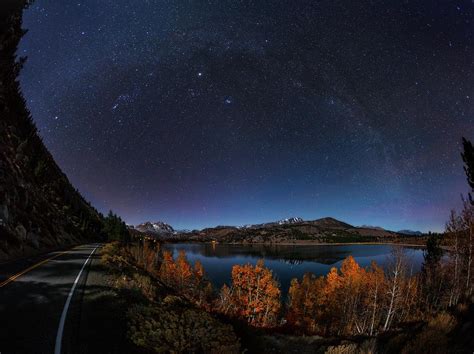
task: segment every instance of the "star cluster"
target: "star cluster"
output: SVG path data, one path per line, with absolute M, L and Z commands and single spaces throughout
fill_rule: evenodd
M 424 230 L 441 230 L 450 208 L 458 205 L 459 194 L 467 189 L 459 153 L 461 136 L 474 137 L 474 15 L 474 4 L 469 1 L 363 1 L 301 0 L 291 2 L 218 0 L 202 1 L 91 0 L 67 1 L 38 0 L 25 12 L 24 27 L 29 29 L 18 54 L 29 56 L 21 77 L 22 89 L 44 141 L 75 186 L 100 210 L 114 209 L 130 223 L 162 219 L 179 228 L 197 228 L 222 224 L 244 224 L 272 220 L 294 215 L 309 219 L 330 215 L 355 224 L 374 224 L 393 229 L 411 228 Z

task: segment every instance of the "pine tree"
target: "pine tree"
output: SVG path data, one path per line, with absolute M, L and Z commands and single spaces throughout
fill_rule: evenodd
M 441 241 L 441 237 L 436 234 L 431 234 L 428 238 L 426 244 L 426 248 L 423 253 L 424 255 L 423 269 L 424 271 L 428 268 L 437 268 L 442 257 L 443 251 L 440 245 Z
M 474 201 L 472 197 L 472 193 L 474 193 L 474 148 L 472 144 L 468 139 L 462 138 L 463 149 L 462 158 L 465 164 L 464 169 L 465 170 L 469 186 L 471 187 L 471 192 L 469 194 L 469 198 L 471 205 L 474 205 Z

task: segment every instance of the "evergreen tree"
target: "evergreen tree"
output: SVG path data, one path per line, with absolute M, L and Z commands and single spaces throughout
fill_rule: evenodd
M 443 254 L 443 251 L 440 245 L 441 237 L 436 234 L 431 234 L 428 238 L 426 244 L 426 248 L 424 251 L 424 255 L 423 270 L 425 271 L 427 267 L 432 267 L 436 268 L 440 261 Z
M 468 139 L 462 138 L 463 148 L 462 158 L 465 164 L 464 169 L 465 170 L 469 186 L 471 187 L 471 192 L 469 194 L 469 198 L 471 205 L 474 205 L 474 201 L 472 197 L 472 193 L 474 193 L 474 148 L 472 144 Z
M 130 239 L 130 235 L 126 225 L 119 216 L 115 214 L 110 210 L 108 214 L 104 219 L 104 224 L 103 231 L 107 236 L 108 240 L 112 240 L 124 242 L 128 242 Z

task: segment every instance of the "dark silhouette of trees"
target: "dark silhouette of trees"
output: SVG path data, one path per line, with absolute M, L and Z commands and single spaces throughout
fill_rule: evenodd
M 462 140 L 463 147 L 462 158 L 464 162 L 464 168 L 467 178 L 468 183 L 471 189 L 471 194 L 469 192 L 469 197 L 471 204 L 474 204 L 474 200 L 472 198 L 472 192 L 474 192 L 474 148 L 471 142 L 463 137 Z
M 126 242 L 130 242 L 130 234 L 128 230 L 126 225 L 119 216 L 115 214 L 110 210 L 108 214 L 104 219 L 103 224 L 104 224 L 103 228 L 103 232 L 104 232 L 108 240 L 115 241 Z

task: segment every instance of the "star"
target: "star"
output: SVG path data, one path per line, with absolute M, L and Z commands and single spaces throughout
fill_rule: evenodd
M 464 5 L 447 2 L 423 4 L 387 0 L 347 2 L 343 11 L 335 11 L 332 2 L 308 2 L 291 9 L 275 1 L 270 8 L 261 2 L 233 2 L 229 8 L 205 1 L 199 6 L 186 6 L 183 0 L 168 2 L 141 1 L 131 6 L 110 6 L 108 1 L 80 0 L 70 3 L 49 1 L 26 9 L 23 26 L 29 31 L 21 41 L 18 54 L 29 56 L 20 77 L 23 94 L 45 143 L 75 185 L 102 213 L 114 208 L 128 223 L 142 222 L 135 210 L 142 210 L 144 215 L 168 216 L 172 225 L 184 228 L 267 221 L 293 213 L 309 219 L 329 215 L 359 224 L 382 220 L 392 229 L 443 227 L 446 214 L 455 206 L 466 180 L 459 157 L 459 141 L 462 135 L 474 139 L 472 44 L 474 14 Z M 142 193 L 132 196 L 126 193 L 126 185 L 135 185 Z M 314 206 L 313 196 L 318 194 L 318 208 Z M 89 166 L 87 175 L 80 167 Z M 365 28 L 355 35 L 356 28 Z

